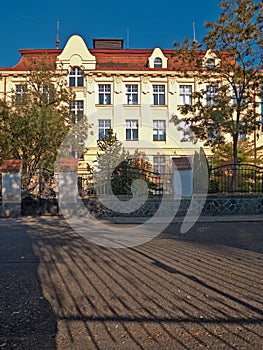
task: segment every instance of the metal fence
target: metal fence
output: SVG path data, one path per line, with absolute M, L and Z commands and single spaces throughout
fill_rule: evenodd
M 79 193 L 82 198 L 98 194 L 108 194 L 113 192 L 116 195 L 131 197 L 133 195 L 132 190 L 132 182 L 137 179 L 142 180 L 147 184 L 149 197 L 173 196 L 174 192 L 173 179 L 172 173 L 159 174 L 151 171 L 130 166 L 126 166 L 110 171 L 106 174 L 104 173 L 99 176 L 94 176 L 89 173 L 79 175 L 78 180 L 78 185 Z M 263 193 L 263 167 L 250 164 L 228 164 L 209 169 L 209 184 L 208 193 Z M 44 169 L 40 176 L 36 176 L 30 184 L 26 191 L 22 192 L 23 198 L 29 195 L 41 198 L 55 198 L 55 193 L 57 185 L 57 178 L 50 172 Z M 2 175 L 0 171 L 0 200 L 2 196 Z
M 117 196 L 123 196 L 130 197 L 133 195 L 132 190 L 132 185 L 135 180 L 142 180 L 144 184 L 146 184 L 148 188 L 148 193 L 149 197 L 171 196 L 173 192 L 172 179 L 172 174 L 169 173 L 161 174 L 144 169 L 140 169 L 129 165 L 124 165 L 111 170 L 109 169 L 100 173 L 99 172 L 92 176 L 88 174 L 84 174 L 78 177 L 78 186 L 80 195 L 83 197 L 96 194 L 103 195 L 112 193 Z
M 212 193 L 263 193 L 263 168 L 255 165 L 249 164 L 244 164 L 240 163 L 238 164 L 228 164 L 217 167 L 210 169 L 209 176 L 209 192 Z

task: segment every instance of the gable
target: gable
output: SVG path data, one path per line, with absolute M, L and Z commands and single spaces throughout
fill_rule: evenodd
M 162 66 L 161 68 L 167 68 L 167 62 L 168 58 L 165 56 L 160 48 L 155 48 L 152 53 L 150 57 L 148 59 L 148 64 L 149 68 L 155 68 L 155 64 L 156 60 L 161 60 Z
M 81 68 L 84 70 L 92 70 L 96 69 L 96 57 L 91 54 L 86 45 L 83 39 L 78 35 L 74 35 L 69 38 L 62 52 L 57 58 L 56 64 L 58 69 L 65 69 L 70 70 L 70 68 L 76 66 Z

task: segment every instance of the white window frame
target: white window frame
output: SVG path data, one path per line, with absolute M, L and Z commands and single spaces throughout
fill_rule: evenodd
M 238 141 L 241 141 L 246 139 L 247 137 L 247 136 L 246 132 L 242 133 L 239 132 L 238 135 Z M 239 122 L 239 124 L 244 125 L 245 125 L 245 122 L 241 122 L 243 121 Z
M 50 93 L 50 87 L 46 86 L 43 86 L 42 89 L 42 93 L 45 97 L 46 95 L 46 101 L 47 103 L 51 103 L 53 100 L 53 95 L 54 94 Z
M 163 63 L 161 58 L 160 57 L 156 57 L 154 60 L 154 68 L 163 68 Z
M 83 70 L 79 67 L 72 67 L 69 73 L 69 86 L 72 87 L 83 87 L 84 85 L 84 74 Z
M 180 123 L 178 125 L 178 129 L 180 132 L 180 142 L 191 142 L 193 139 L 193 134 L 191 128 L 191 124 L 190 122 L 186 123 L 185 121 L 180 121 Z
M 15 95 L 16 101 L 21 102 L 26 100 L 28 95 L 28 86 L 25 84 L 19 84 L 15 86 Z
M 215 59 L 213 58 L 208 58 L 206 62 L 206 68 L 209 69 L 214 69 L 216 65 Z
M 138 141 L 138 120 L 134 119 L 128 119 L 130 120 L 126 120 L 126 141 Z
M 152 89 L 153 87 L 153 105 L 165 105 L 165 100 L 166 102 L 165 95 L 165 85 L 163 84 L 153 84 Z
M 208 141 L 212 141 L 216 139 L 217 137 L 217 133 L 215 129 L 213 129 L 213 126 L 216 124 L 213 122 L 209 123 L 208 122 L 207 129 L 207 139 Z
M 166 124 L 165 120 L 153 120 L 153 141 L 166 141 Z
M 206 105 L 209 106 L 216 106 L 218 102 L 218 86 L 212 85 L 207 85 L 206 88 Z
M 180 85 L 179 86 L 179 105 L 192 105 L 192 85 L 182 84 Z
M 111 120 L 109 119 L 99 119 L 98 122 L 98 138 L 99 140 L 103 139 L 106 136 L 108 136 L 108 133 L 111 128 Z
M 126 95 L 126 104 L 131 105 L 138 105 L 138 84 L 127 84 L 125 85 Z
M 153 164 L 154 172 L 161 175 L 166 173 L 166 158 L 165 156 L 161 156 L 157 155 L 159 156 L 153 156 Z
M 101 105 L 111 105 L 111 84 L 107 84 L 109 83 L 105 84 L 98 84 L 98 103 Z
M 236 106 L 237 106 L 237 100 L 239 96 L 240 98 L 240 89 L 242 88 L 238 87 L 237 88 L 237 92 L 238 96 L 237 97 L 234 91 L 234 89 L 232 90 L 233 96 L 232 95 L 233 101 L 233 105 Z M 244 95 L 240 102 L 241 107 L 242 106 L 244 102 Z
M 70 103 L 70 111 L 72 116 L 74 116 L 74 118 L 73 122 L 77 124 L 79 121 L 84 115 L 84 101 L 82 100 L 75 100 Z
M 75 119 L 71 121 L 76 124 L 83 118 L 84 114 L 84 101 L 82 100 L 75 100 L 70 103 L 70 110 L 71 114 L 74 118 Z M 71 152 L 72 156 L 77 159 L 83 159 L 83 151 L 81 154 L 77 151 L 73 149 Z M 75 139 L 77 140 L 78 145 L 83 146 L 84 142 L 84 141 L 80 135 L 75 135 Z

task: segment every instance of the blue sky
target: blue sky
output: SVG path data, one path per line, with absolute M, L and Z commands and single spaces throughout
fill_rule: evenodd
M 217 20 L 219 13 L 218 5 L 220 0 L 189 0 L 148 1 L 134 0 L 129 2 L 117 0 L 109 1 L 102 0 L 97 2 L 93 1 L 81 0 L 74 2 L 48 0 L 40 2 L 31 0 L 23 1 L 14 0 L 11 2 L 5 1 L 1 4 L 0 39 L 0 67 L 11 67 L 18 63 L 20 56 L 19 49 L 34 48 L 55 48 L 57 20 L 59 24 L 59 29 L 60 48 L 64 47 L 65 43 L 72 34 L 78 34 L 83 37 L 88 47 L 92 48 L 92 38 L 124 38 L 124 48 L 149 48 L 160 47 L 164 49 L 173 48 L 173 41 L 181 41 L 186 37 L 193 38 L 193 22 L 195 22 L 196 38 L 200 41 L 205 32 L 204 23 L 208 20 Z

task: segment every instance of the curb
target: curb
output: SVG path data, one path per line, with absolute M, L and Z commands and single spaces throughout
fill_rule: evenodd
M 187 222 L 259 222 L 263 221 L 263 214 L 259 214 L 257 215 L 244 216 L 240 215 L 233 215 L 211 216 L 199 216 L 197 221 L 195 217 L 175 217 L 171 222 L 171 218 L 164 217 L 162 218 L 158 217 L 155 221 L 153 217 L 151 223 L 180 223 L 184 221 Z M 152 217 L 112 217 L 107 219 L 113 223 L 116 224 L 141 224 L 146 222 Z

